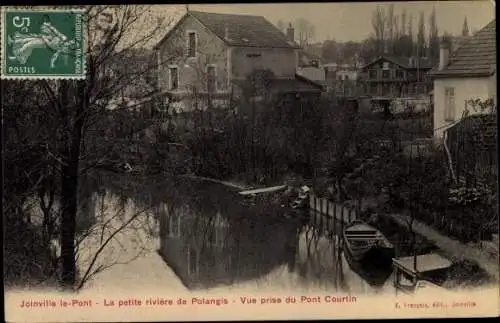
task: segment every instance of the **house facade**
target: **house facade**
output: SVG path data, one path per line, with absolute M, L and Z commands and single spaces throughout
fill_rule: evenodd
M 180 20 L 155 47 L 158 63 L 158 88 L 159 92 L 182 101 L 182 109 L 189 110 L 194 107 L 193 99 L 207 97 L 223 101 L 234 95 L 239 96 L 242 92 L 241 86 L 254 71 L 264 71 L 273 78 L 273 88 L 278 91 L 283 90 L 280 81 L 284 80 L 290 91 L 321 91 L 315 84 L 304 85 L 302 80 L 296 79 L 295 75 L 298 64 L 298 46 L 293 40 L 293 28 L 289 28 L 286 35 L 264 18 L 259 16 L 239 15 L 187 11 Z M 294 85 L 300 85 L 298 89 L 293 89 Z
M 362 67 L 360 77 L 363 83 L 363 92 L 367 95 L 374 97 L 393 98 L 411 97 L 425 95 L 429 93 L 432 87 L 432 81 L 426 74 L 432 67 L 434 63 L 431 59 L 424 57 L 417 58 L 415 57 L 388 57 L 383 56 L 378 58 Z
M 473 99 L 487 100 L 492 99 L 495 106 L 497 98 L 496 87 L 496 34 L 495 19 L 473 36 L 471 36 L 456 52 L 450 53 L 450 43 L 442 43 L 440 51 L 440 61 L 438 66 L 430 71 L 429 75 L 433 77 L 434 125 L 436 139 L 443 138 L 446 129 L 459 122 L 466 110 L 471 114 L 481 112 L 468 105 L 467 101 Z
M 343 64 L 331 63 L 325 64 L 323 68 L 325 72 L 325 79 L 326 87 L 328 92 L 333 93 L 338 97 L 349 97 L 354 96 L 360 94 L 359 84 L 358 79 L 360 74 L 360 70 L 359 66 L 358 61 L 355 60 L 355 62 L 351 64 Z

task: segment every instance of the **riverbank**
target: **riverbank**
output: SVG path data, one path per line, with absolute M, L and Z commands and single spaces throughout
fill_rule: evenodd
M 474 247 L 463 244 L 456 240 L 445 236 L 423 223 L 417 220 L 413 220 L 412 229 L 418 234 L 424 237 L 433 243 L 449 257 L 456 261 L 472 261 L 485 271 L 498 282 L 499 280 L 499 274 L 498 255 L 496 261 L 491 259 L 484 251 Z M 384 214 L 402 226 L 408 226 L 410 219 L 408 216 L 399 214 Z
M 417 254 L 437 253 L 451 260 L 454 264 L 450 270 L 450 286 L 480 286 L 498 281 L 499 269 L 497 262 L 490 258 L 489 254 L 484 250 L 463 244 L 451 238 L 445 236 L 436 230 L 416 220 L 412 221 L 408 216 L 398 214 L 381 212 L 377 217 L 371 217 L 370 220 L 363 218 L 363 211 L 372 208 L 377 209 L 380 201 L 375 198 L 362 200 L 361 205 L 361 219 L 369 222 L 380 230 L 394 245 L 397 257 L 411 256 Z M 329 219 L 334 215 L 338 220 L 343 219 L 347 222 L 360 218 L 356 208 L 345 206 L 322 199 L 320 207 L 314 202 L 319 199 L 311 198 L 311 208 L 315 209 Z M 329 202 L 332 206 L 328 207 L 325 202 Z M 411 230 L 408 224 L 412 223 Z

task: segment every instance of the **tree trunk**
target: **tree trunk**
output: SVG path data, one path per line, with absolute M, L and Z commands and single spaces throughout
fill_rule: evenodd
M 62 270 L 60 281 L 63 288 L 67 290 L 72 290 L 74 286 L 76 278 L 75 247 L 74 241 L 76 228 L 76 217 L 78 206 L 78 188 L 80 149 L 84 119 L 83 115 L 85 107 L 85 103 L 81 100 L 78 104 L 76 113 L 74 117 L 74 125 L 71 134 L 70 148 L 65 159 L 66 163 L 62 169 L 62 184 L 61 205 L 62 209 L 61 228 L 61 248 Z M 79 91 L 75 91 L 74 95 L 79 95 Z M 67 88 L 71 89 L 72 85 Z M 68 109 L 68 106 L 63 107 Z

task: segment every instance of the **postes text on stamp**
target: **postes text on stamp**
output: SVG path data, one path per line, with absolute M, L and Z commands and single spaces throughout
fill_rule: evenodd
M 85 11 L 78 9 L 68 9 L 64 10 L 48 9 L 43 10 L 26 9 L 2 8 L 2 42 L 1 79 L 82 79 L 86 77 L 85 60 L 85 32 L 84 25 Z

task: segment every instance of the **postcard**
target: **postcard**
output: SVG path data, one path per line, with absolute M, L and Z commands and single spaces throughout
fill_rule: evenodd
M 25 6 L 2 7 L 1 30 L 2 127 L 4 136 L 3 167 L 5 317 L 7 322 L 102 322 L 406 318 L 451 317 L 486 317 L 499 315 L 496 25 L 493 1 L 422 2 L 207 4 L 165 5 Z

